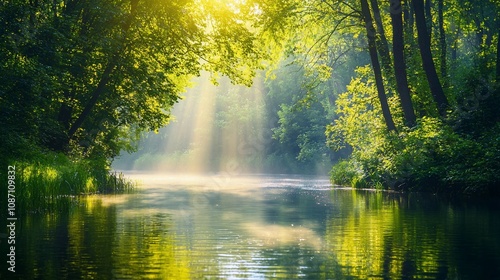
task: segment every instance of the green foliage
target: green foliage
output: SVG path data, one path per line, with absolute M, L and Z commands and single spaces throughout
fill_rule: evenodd
M 108 173 L 111 160 L 122 151 L 134 151 L 143 131 L 157 131 L 170 121 L 170 111 L 188 85 L 191 78 L 206 70 L 228 76 L 233 82 L 249 85 L 265 54 L 254 34 L 255 29 L 249 23 L 251 12 L 227 3 L 208 1 L 172 1 L 106 0 L 72 1 L 68 0 L 38 1 L 14 0 L 0 4 L 0 135 L 0 163 L 19 166 L 19 188 L 25 191 L 20 199 L 24 203 L 57 199 L 82 193 L 121 191 L 128 186 L 121 176 Z M 35 212 L 46 206 L 30 205 Z
M 335 147 L 347 144 L 354 149 L 349 161 L 339 163 L 332 168 L 331 177 L 333 184 L 378 187 L 384 186 L 385 188 L 455 193 L 486 193 L 498 191 L 495 186 L 500 182 L 499 173 L 500 167 L 496 162 L 500 154 L 498 147 L 500 138 L 492 136 L 498 133 L 498 122 L 493 128 L 485 129 L 486 121 L 473 130 L 480 134 L 473 138 L 466 134 L 459 134 L 450 125 L 435 117 L 421 117 L 416 127 L 410 129 L 399 126 L 397 134 L 384 131 L 378 108 L 370 102 L 375 94 L 373 88 L 368 87 L 359 79 L 354 79 L 348 87 L 348 91 L 340 96 L 337 102 L 337 109 L 340 116 L 333 125 L 328 128 L 330 144 Z M 449 123 L 462 123 L 464 119 L 448 119 Z M 355 173 L 354 165 L 359 167 Z
M 359 169 L 354 166 L 354 161 L 346 160 L 341 160 L 335 164 L 332 168 L 330 172 L 330 176 L 331 182 L 335 185 L 343 186 L 347 186 L 351 184 L 351 183 L 362 175 Z
M 500 98 L 499 91 L 494 84 L 488 77 L 488 73 L 479 67 L 475 67 L 469 70 L 462 69 L 461 77 L 456 82 L 456 86 L 457 90 L 456 95 L 457 104 L 456 109 L 453 113 L 453 119 L 450 123 L 458 133 L 472 137 L 477 138 L 497 124 L 500 120 L 498 109 L 500 105 Z
M 384 68 L 384 84 L 391 113 L 397 128 L 395 132 L 386 131 L 371 69 L 367 64 L 365 35 L 357 1 L 270 1 L 266 0 L 229 2 L 204 0 L 146 1 L 131 0 L 51 1 L 13 0 L 0 5 L 0 143 L 1 163 L 19 162 L 28 185 L 38 181 L 47 182 L 48 190 L 39 189 L 53 197 L 49 190 L 95 192 L 99 181 L 105 185 L 114 184 L 108 171 L 111 160 L 122 151 L 135 151 L 141 135 L 148 131 L 156 132 L 171 121 L 171 110 L 193 78 L 206 69 L 214 82 L 219 75 L 229 76 L 231 82 L 249 85 L 264 59 L 275 62 L 261 86 L 261 99 L 253 98 L 245 90 L 223 87 L 225 92 L 215 99 L 216 108 L 202 108 L 193 114 L 214 121 L 209 125 L 201 125 L 193 130 L 205 143 L 184 143 L 166 159 L 158 155 L 162 147 L 153 144 L 149 151 L 141 151 L 143 166 L 153 161 L 170 166 L 193 155 L 219 166 L 239 153 L 253 165 L 261 165 L 267 170 L 305 171 L 346 156 L 346 150 L 353 149 L 348 161 L 342 161 L 331 171 L 332 180 L 337 184 L 367 187 L 462 192 L 489 192 L 498 181 L 499 84 L 500 68 L 498 21 L 500 6 L 494 1 L 451 1 L 444 11 L 444 19 L 428 18 L 432 54 L 440 64 L 441 80 L 451 104 L 447 116 L 439 115 L 422 67 L 422 58 L 416 49 L 418 39 L 416 30 L 405 17 L 405 57 L 412 100 L 418 120 L 414 128 L 405 127 L 389 63 Z M 390 35 L 390 14 L 382 11 L 377 33 L 377 47 L 382 46 L 381 27 Z M 62 153 L 72 160 L 63 164 L 39 155 L 48 149 Z M 199 153 L 202 145 L 209 145 L 213 154 Z M 220 137 L 224 132 L 236 135 L 230 139 Z M 172 135 L 160 133 L 161 142 Z M 388 3 L 381 3 L 381 11 L 386 10 Z M 213 140 L 206 131 L 214 132 Z M 337 151 L 329 151 L 324 143 Z M 152 144 L 152 137 L 144 142 Z
M 334 83 L 321 83 L 314 86 L 310 86 L 318 81 L 315 75 L 310 76 L 300 64 L 288 64 L 287 60 L 282 62 L 281 66 L 273 72 L 275 77 L 267 81 L 266 85 L 269 91 L 265 99 L 267 114 L 273 122 L 271 125 L 273 141 L 270 148 L 276 156 L 283 155 L 284 157 L 293 156 L 293 160 L 305 166 L 321 162 L 326 163 L 335 158 L 340 157 L 341 153 L 332 153 L 325 144 L 326 140 L 324 131 L 333 116 L 332 101 L 336 97 L 332 94 Z
M 328 121 L 325 117 L 326 114 L 320 104 L 316 103 L 313 108 L 301 110 L 295 110 L 286 104 L 282 104 L 281 108 L 278 112 L 278 127 L 273 128 L 273 138 L 279 142 L 283 149 L 290 151 L 296 155 L 296 159 L 303 162 L 313 162 L 318 160 L 321 155 L 327 153 L 325 142 L 324 130 Z
M 26 140 L 36 145 L 75 156 L 90 158 L 113 158 L 122 150 L 133 150 L 140 131 L 154 131 L 170 122 L 170 108 L 180 99 L 179 95 L 189 83 L 189 79 L 200 74 L 203 69 L 229 76 L 236 83 L 250 84 L 264 54 L 246 21 L 250 15 L 227 4 L 219 5 L 210 1 L 109 1 L 95 0 L 82 2 L 76 1 L 31 2 L 18 0 L 0 5 L 0 22 L 4 27 L 0 33 L 0 100 L 2 132 L 9 137 L 0 142 L 8 153 L 18 140 Z
M 225 172 L 227 162 L 237 162 L 239 172 L 307 173 L 326 172 L 330 167 L 332 154 L 325 144 L 324 130 L 329 120 L 329 104 L 324 95 L 322 101 L 311 102 L 309 109 L 296 105 L 296 101 L 301 98 L 301 86 L 300 73 L 294 72 L 298 67 L 282 67 L 275 79 L 266 81 L 259 75 L 254 81 L 255 86 L 251 88 L 229 84 L 227 79 L 220 80 L 218 88 L 206 86 L 206 81 L 202 78 L 199 85 L 189 90 L 184 101 L 176 106 L 173 113 L 178 119 L 167 127 L 160 130 L 158 134 L 151 133 L 143 137 L 137 153 L 130 155 L 125 155 L 113 165 L 118 168 L 133 169 L 151 169 L 171 171 L 198 171 Z M 134 162 L 127 166 L 126 161 Z
M 302 92 L 289 87 L 293 82 L 277 84 L 283 89 L 276 92 L 293 92 L 297 101 L 277 107 L 279 125 L 274 131 L 275 138 L 286 144 L 286 139 L 298 140 L 304 156 L 314 153 L 307 144 L 308 137 L 297 132 L 301 126 L 293 119 L 301 114 L 293 110 L 295 104 L 299 104 L 311 111 L 319 111 L 310 105 L 319 100 L 318 93 L 327 91 L 335 102 L 335 109 L 328 112 L 334 123 L 326 127 L 327 145 L 337 151 L 346 147 L 353 150 L 347 162 L 341 161 L 332 170 L 331 175 L 333 183 L 361 187 L 367 187 L 470 193 L 497 192 L 500 170 L 495 161 L 498 157 L 498 137 L 491 136 L 498 132 L 500 95 L 497 89 L 500 75 L 500 59 L 498 55 L 498 18 L 500 7 L 495 1 L 452 1 L 442 10 L 437 6 L 432 6 L 426 19 L 430 38 L 431 55 L 439 66 L 440 78 L 432 74 L 433 96 L 422 65 L 423 59 L 417 49 L 419 39 L 410 12 L 409 5 L 403 5 L 405 53 L 411 99 L 418 119 L 416 127 L 408 128 L 404 126 L 399 100 L 395 95 L 394 72 L 384 71 L 384 83 L 391 113 L 397 128 L 393 133 L 386 132 L 372 74 L 370 67 L 359 67 L 354 74 L 351 70 L 365 63 L 348 56 L 339 60 L 350 67 L 336 72 L 339 57 L 335 55 L 347 41 L 352 46 L 366 47 L 366 42 L 357 39 L 363 30 L 356 2 L 335 1 L 330 3 L 323 1 L 285 1 L 281 4 L 287 11 L 283 21 L 277 20 L 281 15 L 268 1 L 257 1 L 263 9 L 262 20 L 272 30 L 277 30 L 285 53 L 295 64 L 303 66 L 303 71 L 298 75 L 307 81 L 301 84 Z M 380 2 L 382 26 L 388 36 L 392 31 L 389 22 L 389 13 L 383 12 L 389 3 Z M 437 110 L 436 102 L 446 103 L 443 99 L 448 99 L 451 105 L 446 112 Z M 340 81 L 336 76 L 347 74 L 351 80 L 342 82 L 340 87 L 330 86 Z M 442 84 L 447 98 L 436 97 Z M 378 48 L 383 43 L 380 39 L 381 27 L 377 26 Z M 429 14 L 442 14 L 445 16 L 429 18 Z M 344 91 L 343 84 L 348 84 Z

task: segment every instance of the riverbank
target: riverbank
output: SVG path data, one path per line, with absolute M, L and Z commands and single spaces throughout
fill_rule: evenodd
M 446 195 L 489 196 L 500 196 L 500 190 L 500 123 L 477 131 L 459 132 L 458 125 L 463 120 L 458 117 L 451 118 L 446 122 L 439 119 L 426 117 L 414 127 L 396 132 L 374 131 L 371 136 L 361 140 L 355 137 L 354 133 L 348 135 L 354 150 L 348 159 L 339 161 L 330 172 L 332 184 L 363 188 L 388 189 L 404 191 L 437 193 Z
M 64 154 L 49 152 L 39 154 L 31 159 L 9 160 L 3 164 L 0 173 L 2 185 L 10 188 L 2 188 L 0 199 L 2 205 L 10 200 L 15 199 L 17 211 L 30 213 L 50 211 L 63 209 L 75 202 L 77 197 L 81 195 L 103 193 L 125 193 L 133 191 L 137 184 L 126 179 L 122 173 L 113 172 L 104 164 L 86 159 L 72 159 Z

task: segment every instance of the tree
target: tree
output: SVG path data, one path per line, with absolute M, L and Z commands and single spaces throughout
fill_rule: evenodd
M 361 8 L 366 30 L 368 41 L 368 46 L 373 69 L 375 76 L 375 78 L 378 95 L 379 100 L 381 104 L 383 116 L 386 123 L 387 129 L 390 131 L 396 130 L 395 124 L 394 124 L 385 93 L 380 65 L 378 58 L 377 52 L 375 35 L 376 33 L 374 28 L 372 19 L 369 7 L 367 0 L 361 0 Z
M 444 24 L 444 5 L 443 0 L 438 0 L 438 19 L 439 35 L 439 39 L 440 55 L 439 55 L 441 75 L 444 84 L 446 85 L 448 79 L 447 64 L 447 55 L 446 34 Z
M 432 15 L 432 0 L 425 0 L 424 5 L 425 15 L 427 32 L 429 39 L 429 41 L 432 41 L 432 28 L 433 24 Z
M 391 62 L 388 44 L 384 29 L 379 7 L 377 0 L 370 0 L 376 25 L 377 26 L 378 38 L 377 50 L 379 51 L 382 62 L 382 67 L 388 72 L 390 72 L 391 66 Z
M 301 169 L 305 170 L 314 166 L 318 163 L 325 160 L 325 155 L 329 155 L 330 151 L 325 144 L 326 139 L 324 132 L 331 119 L 331 114 L 328 110 L 330 105 L 327 98 L 333 95 L 330 83 L 324 83 L 314 88 L 303 87 L 310 83 L 306 80 L 315 78 L 305 75 L 305 70 L 299 65 L 288 65 L 287 61 L 280 63 L 280 67 L 276 72 L 276 79 L 266 82 L 267 93 L 265 101 L 268 107 L 267 114 L 273 134 L 272 136 L 275 141 L 271 142 L 273 156 L 278 156 L 291 164 L 294 160 L 301 165 Z M 314 91 L 314 97 L 305 104 L 301 102 L 308 91 Z
M 423 66 L 432 95 L 441 116 L 445 116 L 449 104 L 443 90 L 437 74 L 431 51 L 431 46 L 424 13 L 424 4 L 423 0 L 412 0 L 415 13 L 415 17 L 418 35 L 418 42 Z
M 247 21 L 251 15 L 233 5 L 216 3 L 209 1 L 164 1 L 124 0 L 106 1 L 102 0 L 80 1 L 71 0 L 37 1 L 15 0 L 0 6 L 1 23 L 7 28 L 0 35 L 2 39 L 2 72 L 5 83 L 1 86 L 2 97 L 0 101 L 2 107 L 27 108 L 26 112 L 18 110 L 2 117 L 2 122 L 13 124 L 20 119 L 27 120 L 23 127 L 27 131 L 18 133 L 23 138 L 29 138 L 43 147 L 67 153 L 111 158 L 119 153 L 120 149 L 130 147 L 128 138 L 135 138 L 139 131 L 156 130 L 168 123 L 170 107 L 179 100 L 179 95 L 189 83 L 189 79 L 204 70 L 229 76 L 235 83 L 249 84 L 256 69 L 260 67 L 260 61 L 265 55 Z M 25 89 L 15 85 L 19 80 L 26 84 Z M 25 98 L 18 98 L 21 93 Z
M 500 84 L 500 19 L 497 23 L 498 27 L 497 41 L 496 50 L 496 80 L 497 84 Z
M 405 124 L 410 127 L 414 126 L 416 123 L 416 117 L 414 111 L 409 89 L 408 84 L 405 59 L 404 54 L 403 22 L 402 21 L 402 8 L 400 0 L 390 0 L 390 9 L 393 31 L 393 44 L 394 66 L 394 72 L 396 79 L 397 88 L 401 103 L 405 120 Z

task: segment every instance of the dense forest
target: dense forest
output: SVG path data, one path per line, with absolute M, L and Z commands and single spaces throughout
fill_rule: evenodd
M 216 96 L 219 109 L 212 128 L 221 131 L 244 125 L 257 133 L 239 133 L 246 139 L 266 134 L 265 153 L 259 163 L 268 165 L 257 171 L 296 172 L 319 162 L 334 165 L 330 172 L 332 184 L 366 188 L 428 191 L 437 193 L 498 194 L 500 181 L 500 114 L 496 112 L 500 105 L 500 4 L 495 1 L 449 0 L 376 1 L 298 0 L 213 1 L 205 0 L 90 0 L 14 0 L 0 3 L 0 149 L 3 178 L 8 166 L 15 164 L 24 183 L 49 185 L 59 193 L 111 191 L 123 180 L 110 173 L 111 162 L 121 153 L 135 151 L 140 141 L 148 141 L 150 130 L 171 138 L 159 130 L 170 122 L 173 105 L 182 102 L 184 92 L 195 83 L 194 77 L 206 75 L 225 92 Z M 261 98 L 257 100 L 253 91 L 228 86 L 229 82 L 249 86 L 257 82 Z M 39 191 L 27 187 L 24 196 L 35 197 Z M 251 112 L 245 112 L 245 104 L 252 104 Z M 261 112 L 260 119 L 252 117 L 254 112 Z M 224 143 L 224 139 L 216 139 L 213 145 Z M 190 111 L 193 116 L 203 112 Z M 197 98 L 203 101 L 203 91 Z

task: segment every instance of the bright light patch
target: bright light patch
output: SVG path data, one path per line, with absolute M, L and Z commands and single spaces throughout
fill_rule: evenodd
M 212 84 L 209 73 L 204 73 L 194 80 L 195 87 L 187 91 L 184 99 L 174 106 L 172 113 L 176 119 L 156 135 L 152 136 L 161 148 L 158 153 L 146 155 L 136 164 L 135 169 L 145 169 L 166 172 L 199 173 L 220 173 L 230 175 L 238 175 L 250 172 L 260 172 L 260 166 L 265 149 L 266 141 L 263 132 L 264 113 L 263 90 L 263 79 L 255 79 L 254 86 L 250 88 L 243 86 L 232 85 L 227 78 L 220 79 L 218 86 Z

